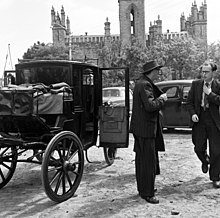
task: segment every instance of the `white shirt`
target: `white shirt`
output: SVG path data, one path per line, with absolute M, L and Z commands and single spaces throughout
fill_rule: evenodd
M 203 91 L 202 96 L 201 106 L 204 107 L 204 102 L 205 94 Z M 208 83 L 208 87 L 212 87 L 211 86 L 213 80 L 209 81 L 211 82 L 205 82 L 204 80 L 203 87 L 207 85 L 204 84 Z M 208 102 L 206 105 L 207 109 L 209 106 Z

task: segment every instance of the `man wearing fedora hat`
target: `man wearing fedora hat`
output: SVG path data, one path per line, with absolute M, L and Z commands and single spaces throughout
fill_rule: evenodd
M 135 167 L 137 186 L 138 191 L 140 196 L 148 202 L 155 204 L 159 203 L 159 201 L 155 196 L 155 178 L 158 173 L 159 175 L 158 151 L 164 151 L 165 149 L 162 131 L 159 120 L 159 110 L 163 107 L 164 103 L 167 99 L 167 95 L 160 90 L 153 82 L 154 80 L 158 78 L 159 71 L 162 66 L 157 64 L 156 61 L 149 61 L 143 65 L 143 72 L 135 85 L 133 95 L 133 104 L 131 122 L 130 127 L 130 131 L 134 137 Z

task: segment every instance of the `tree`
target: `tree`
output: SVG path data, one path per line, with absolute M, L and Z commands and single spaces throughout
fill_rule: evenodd
M 115 41 L 107 46 L 97 47 L 99 62 L 100 67 L 122 67 L 126 66 L 129 67 L 130 73 L 130 80 L 135 80 L 142 71 L 144 63 L 149 60 L 157 60 L 158 63 L 165 67 L 161 69 L 163 73 L 159 80 L 176 79 L 189 79 L 196 78 L 199 72 L 198 69 L 207 58 L 207 57 L 212 59 L 219 64 L 220 60 L 220 43 L 214 44 L 214 43 L 207 47 L 203 42 L 196 41 L 189 37 L 190 38 L 176 38 L 166 41 L 159 38 L 153 45 L 145 47 L 140 44 L 133 38 L 131 44 L 124 47 L 122 47 L 120 41 Z M 49 44 L 45 45 L 44 43 L 37 42 L 24 53 L 23 58 L 26 59 L 61 59 L 68 60 L 68 47 L 56 46 Z M 105 84 L 107 86 L 112 83 L 112 85 L 121 85 L 123 78 L 121 72 L 114 71 L 112 72 L 104 72 Z M 76 50 L 72 49 L 76 54 Z
M 147 49 L 140 44 L 139 43 L 139 42 L 134 39 L 133 40 L 131 44 L 132 45 L 127 45 L 123 48 L 119 57 L 118 58 L 117 62 L 119 66 L 125 66 L 129 67 L 130 73 L 130 79 L 132 80 L 136 79 L 143 70 L 143 63 L 144 63 L 149 59 Z
M 120 65 L 118 63 L 118 59 L 122 50 L 121 43 L 120 41 L 115 41 L 110 44 L 111 45 L 101 47 L 98 52 L 99 60 L 99 66 L 102 67 L 120 67 Z M 124 75 L 122 71 L 120 70 L 112 70 L 108 71 L 103 71 L 103 87 L 116 86 L 124 86 Z
M 208 59 L 213 61 L 218 64 L 218 67 L 216 76 L 219 80 L 220 78 L 220 64 L 219 66 L 220 60 L 220 40 L 219 42 L 210 44 L 208 47 Z
M 180 79 L 195 78 L 197 73 L 196 69 L 206 60 L 206 53 L 207 55 L 206 47 L 201 46 L 200 42 L 195 41 L 191 38 L 175 38 L 173 39 L 168 41 L 164 41 L 160 40 L 156 41 L 154 45 L 149 47 L 151 53 L 153 57 L 153 59 L 157 58 L 158 59 L 163 63 L 163 65 L 170 69 L 170 71 L 169 75 L 166 76 L 170 78 L 172 72 L 171 71 L 176 72 L 176 75 L 172 75 L 175 77 Z
M 120 55 L 122 49 L 121 46 L 121 42 L 119 41 L 113 41 L 110 45 L 106 46 L 104 46 L 98 50 L 99 64 L 102 67 L 117 67 L 118 65 L 117 60 Z
M 135 80 L 139 75 L 141 71 L 142 73 L 143 63 L 144 63 L 149 59 L 148 56 L 148 50 L 139 43 L 134 39 L 133 38 L 131 45 L 127 45 L 124 47 L 121 46 L 121 42 L 119 41 L 113 42 L 110 46 L 106 46 L 100 49 L 99 55 L 100 65 L 103 67 L 127 67 L 129 68 L 130 76 L 129 74 L 130 80 Z M 123 73 L 117 70 L 117 71 L 104 72 L 104 85 L 106 86 L 110 86 L 110 84 L 114 85 L 121 85 L 123 80 L 124 80 L 123 75 Z
M 68 47 L 62 46 L 55 46 L 51 44 L 44 45 L 46 44 L 44 43 L 40 43 L 39 41 L 36 43 L 32 46 L 24 53 L 23 58 L 26 59 L 31 59 L 38 60 L 36 59 L 46 60 L 55 59 L 68 60 L 69 58 Z
M 118 59 L 118 65 L 128 66 L 130 70 L 130 78 L 134 79 L 139 76 L 140 72 L 142 72 L 142 67 L 145 62 L 149 60 L 157 60 L 158 63 L 164 66 L 162 70 L 163 74 L 160 78 L 160 80 L 173 79 L 178 79 L 195 78 L 197 75 L 197 69 L 206 59 L 206 53 L 207 55 L 206 47 L 201 46 L 200 42 L 197 42 L 190 38 L 177 38 L 167 41 L 161 40 L 157 40 L 154 44 L 150 46 L 144 47 L 139 44 L 134 40 L 131 45 L 128 45 L 122 50 L 121 55 Z

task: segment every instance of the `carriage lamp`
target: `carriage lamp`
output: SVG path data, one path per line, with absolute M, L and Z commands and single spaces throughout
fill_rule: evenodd
M 94 76 L 91 69 L 88 68 L 84 70 L 83 81 L 83 85 L 94 85 Z

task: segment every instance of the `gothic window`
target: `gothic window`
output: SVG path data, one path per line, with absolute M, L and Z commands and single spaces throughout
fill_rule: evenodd
M 135 33 L 135 28 L 134 23 L 135 25 L 134 18 L 134 11 L 132 8 L 130 15 L 131 29 L 131 34 L 134 35 Z
M 59 35 L 59 29 L 57 32 L 57 40 L 58 42 L 60 38 Z
M 200 27 L 200 36 L 202 39 L 203 35 L 203 30 L 201 26 Z

